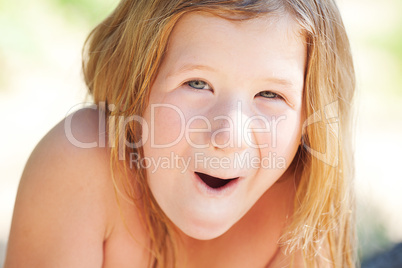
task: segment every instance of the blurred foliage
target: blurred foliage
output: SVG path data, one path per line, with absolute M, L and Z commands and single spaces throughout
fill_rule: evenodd
M 37 69 L 39 64 L 46 65 L 52 56 L 48 50 L 53 46 L 57 46 L 58 42 L 63 39 L 76 38 L 75 34 L 87 35 L 93 27 L 109 15 L 119 2 L 119 0 L 37 0 L 33 1 L 27 0 L 10 1 L 0 0 L 0 70 L 0 91 L 14 90 L 10 84 L 10 75 L 17 73 L 21 67 L 27 68 L 32 65 L 32 68 Z
M 399 64 L 402 65 L 402 17 L 400 17 L 400 21 L 397 26 L 398 27 L 395 27 L 391 33 L 385 36 L 381 39 L 379 41 L 379 45 L 385 49 L 390 53 L 394 55 Z M 401 9 L 402 11 L 402 6 Z
M 92 25 L 96 24 L 103 20 L 106 16 L 110 14 L 111 12 L 117 5 L 119 1 L 117 0 L 105 0 L 101 1 L 95 0 L 48 0 L 49 4 L 55 5 L 62 13 L 66 18 L 71 20 L 71 22 L 80 22 L 84 19 Z
M 395 75 L 392 76 L 392 82 L 393 86 L 387 89 L 397 97 L 402 97 L 402 76 L 400 75 L 402 72 L 402 16 L 391 16 L 395 19 L 394 23 L 382 31 L 373 32 L 365 38 L 364 44 L 384 53 L 388 54 L 390 58 L 395 65 L 388 68 L 392 68 L 396 67 L 398 69 Z M 390 0 L 388 4 L 392 5 L 392 8 L 396 10 L 402 10 L 402 0 Z
M 385 51 L 392 56 L 393 60 L 397 62 L 401 74 L 402 72 L 402 16 L 401 21 L 393 28 L 391 32 L 385 33 L 381 36 L 372 39 L 370 44 L 377 47 L 383 51 Z M 402 77 L 398 75 L 397 79 L 402 82 Z M 402 83 L 397 83 L 400 85 Z M 398 93 L 402 94 L 402 92 Z M 402 11 L 402 6 L 401 9 Z

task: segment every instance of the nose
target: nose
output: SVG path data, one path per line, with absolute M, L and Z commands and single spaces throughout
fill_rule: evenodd
M 238 99 L 231 101 L 227 101 L 224 103 L 218 103 L 213 110 L 213 117 L 211 122 L 210 143 L 216 150 L 222 150 L 226 152 L 237 152 L 245 150 L 248 146 L 250 137 L 244 136 L 248 134 L 245 130 L 245 125 L 249 117 L 247 114 L 247 108 L 244 102 Z

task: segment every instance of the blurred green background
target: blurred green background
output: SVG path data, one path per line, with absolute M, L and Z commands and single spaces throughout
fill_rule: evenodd
M 84 100 L 86 89 L 82 80 L 80 60 L 82 46 L 90 30 L 111 12 L 119 2 L 115 0 L 20 0 L 10 1 L 0 0 L 0 103 L 1 125 L 0 138 L 2 142 L 0 155 L 0 268 L 2 264 L 11 220 L 13 206 L 19 179 L 26 161 L 37 142 L 72 109 L 78 107 Z M 351 42 L 357 71 L 356 130 L 356 184 L 358 207 L 357 215 L 360 258 L 365 259 L 374 254 L 388 249 L 394 244 L 402 241 L 402 174 L 401 170 L 402 134 L 402 17 L 399 13 L 402 8 L 402 0 L 342 0 L 338 2 Z

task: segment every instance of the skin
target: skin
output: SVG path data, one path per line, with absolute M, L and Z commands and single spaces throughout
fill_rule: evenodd
M 191 140 L 198 144 L 210 144 L 207 148 L 195 149 L 184 138 L 171 148 L 154 150 L 148 142 L 143 146 L 147 156 L 166 156 L 171 151 L 183 156 L 192 156 L 196 152 L 219 157 L 232 157 L 237 152 L 248 152 L 256 158 L 272 150 L 286 159 L 286 167 L 274 170 L 258 168 L 241 170 L 227 169 L 223 170 L 206 168 L 200 172 L 213 171 L 215 176 L 230 177 L 244 171 L 245 179 L 232 194 L 219 198 L 207 196 L 196 191 L 190 181 L 189 173 L 180 173 L 178 169 L 158 170 L 149 176 L 149 186 L 165 213 L 176 226 L 180 237 L 178 267 L 287 267 L 291 261 L 278 249 L 277 242 L 291 214 L 295 189 L 295 172 L 290 165 L 298 147 L 302 117 L 301 99 L 304 73 L 305 47 L 294 22 L 284 15 L 279 21 L 263 18 L 242 22 L 234 22 L 204 14 L 190 14 L 181 19 L 174 29 L 165 59 L 151 90 L 150 103 L 175 104 L 188 120 L 192 115 L 203 115 L 211 121 L 211 132 L 190 132 Z M 136 207 L 122 191 L 117 200 L 110 174 L 108 148 L 97 147 L 89 149 L 77 148 L 66 138 L 64 119 L 50 131 L 37 146 L 30 157 L 23 173 L 17 197 L 5 264 L 5 268 L 18 267 L 147 267 L 149 240 Z M 214 132 L 227 126 L 225 122 L 212 120 L 215 116 L 226 115 L 233 119 L 235 129 L 240 127 L 233 112 L 239 100 L 242 105 L 242 118 L 249 118 L 255 115 L 272 116 L 287 115 L 278 125 L 277 146 L 260 149 L 245 145 L 230 147 L 223 146 L 230 138 L 229 132 L 219 132 L 213 145 L 211 139 Z M 74 137 L 81 142 L 99 141 L 98 110 L 82 109 L 74 114 L 71 127 Z M 156 143 L 161 144 L 174 140 L 178 114 L 170 114 L 164 107 L 154 117 L 156 124 Z M 250 126 L 252 144 L 272 144 L 271 134 L 258 133 L 256 129 L 261 127 L 261 121 L 255 120 Z M 182 83 L 194 78 L 206 80 L 214 90 L 193 91 Z M 215 70 L 197 69 L 176 75 L 175 70 L 188 63 L 207 65 Z M 283 96 L 283 100 L 268 100 L 258 95 L 261 91 L 274 91 Z M 272 81 L 279 76 L 291 81 L 292 89 Z M 194 121 L 192 128 L 206 128 L 202 121 Z M 145 112 L 145 119 L 150 121 L 150 106 Z M 117 188 L 122 189 L 123 185 L 117 184 Z M 191 166 L 187 172 L 195 171 Z M 296 267 L 301 267 L 296 259 Z

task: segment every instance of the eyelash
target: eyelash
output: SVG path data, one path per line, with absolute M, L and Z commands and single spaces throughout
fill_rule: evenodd
M 263 98 L 279 100 L 283 99 L 283 97 L 278 94 L 271 91 L 262 91 L 258 93 L 257 92 L 256 96 L 262 96 Z M 191 80 L 184 83 L 184 84 L 188 86 L 194 90 L 197 91 L 202 90 L 206 90 L 202 88 L 197 88 L 193 86 L 189 85 L 194 82 L 199 82 L 206 83 L 204 84 L 210 88 L 205 89 L 213 91 L 212 87 L 206 82 L 202 80 Z M 272 97 L 264 97 L 263 94 L 265 93 L 269 93 L 275 96 Z
M 264 98 L 271 99 L 275 99 L 279 100 L 284 98 L 280 95 L 271 91 L 261 91 L 263 92 L 259 92 L 256 96 L 262 96 Z M 261 95 L 265 93 L 269 93 L 275 95 L 272 97 L 265 97 Z

